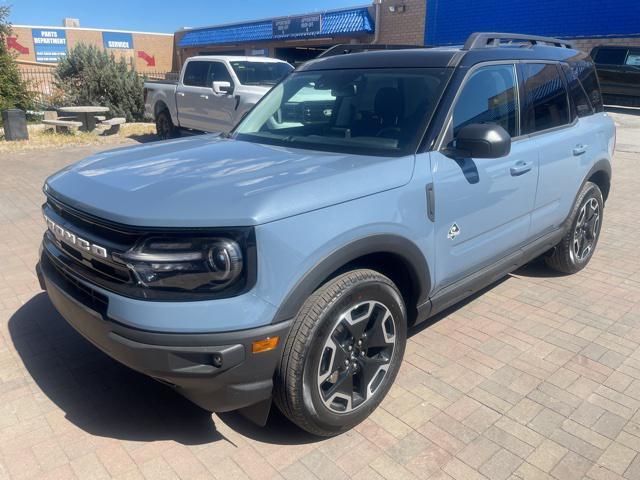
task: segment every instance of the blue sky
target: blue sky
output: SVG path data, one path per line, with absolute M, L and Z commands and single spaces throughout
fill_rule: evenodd
M 171 33 L 184 26 L 200 26 L 301 13 L 365 4 L 370 2 L 366 0 L 241 0 L 234 1 L 206 0 L 6 0 L 0 0 L 0 5 L 11 5 L 12 9 L 10 19 L 13 24 L 46 25 L 60 26 L 64 17 L 80 18 L 81 27 L 150 31 Z

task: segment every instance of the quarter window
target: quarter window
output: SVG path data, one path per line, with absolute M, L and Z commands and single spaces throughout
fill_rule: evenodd
M 184 85 L 200 87 L 204 87 L 207 86 L 207 82 L 209 67 L 209 62 L 193 61 L 189 62 L 186 68 L 183 80 Z
M 538 64 L 526 63 L 522 66 L 527 102 L 525 114 L 526 133 L 532 133 L 568 124 L 570 120 L 569 106 L 567 92 L 556 64 Z
M 494 124 L 502 126 L 512 137 L 519 136 L 519 109 L 517 91 L 517 85 L 514 65 L 490 65 L 492 66 L 481 67 L 472 74 L 465 84 L 458 98 L 453 113 L 453 130 L 454 138 L 462 127 L 472 124 Z
M 586 93 L 583 88 L 578 78 L 568 65 L 562 63 L 562 69 L 568 84 L 569 93 L 573 103 L 574 111 L 572 113 L 572 117 L 584 117 L 592 114 L 593 110 Z
M 570 63 L 571 69 L 579 79 L 586 92 L 593 107 L 596 112 L 600 112 L 604 111 L 601 93 L 594 66 L 592 62 L 585 60 L 580 60 Z

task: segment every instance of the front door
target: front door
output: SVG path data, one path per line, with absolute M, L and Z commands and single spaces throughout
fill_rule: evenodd
M 513 252 L 528 239 L 531 214 L 536 192 L 538 169 L 538 151 L 535 144 L 527 138 L 520 135 L 520 100 L 515 64 L 493 64 L 476 68 L 469 73 L 452 110 L 450 138 L 454 138 L 460 128 L 473 123 L 493 123 L 501 126 L 513 137 L 510 155 L 496 159 L 452 158 L 446 155 L 446 148 L 431 153 L 431 166 L 433 174 L 435 203 L 436 250 L 435 289 L 438 290 L 449 285 Z
M 213 61 L 210 63 L 209 78 L 209 86 L 215 81 L 222 81 L 230 83 L 232 90 L 228 92 L 215 93 L 212 89 L 204 102 L 204 107 L 206 111 L 207 123 L 206 131 L 216 131 L 229 132 L 234 126 L 234 117 L 236 108 L 237 100 L 234 94 L 234 90 L 237 86 L 234 81 L 225 63 L 218 61 Z

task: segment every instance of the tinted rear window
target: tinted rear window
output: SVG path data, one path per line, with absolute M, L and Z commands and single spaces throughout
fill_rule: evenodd
M 532 133 L 568 124 L 570 120 L 569 103 L 566 89 L 557 66 L 553 64 L 531 64 L 522 64 L 527 100 L 527 105 L 525 116 L 526 133 Z
M 599 48 L 597 51 L 594 59 L 596 63 L 600 64 L 619 65 L 624 65 L 627 54 L 627 49 Z
M 183 80 L 183 85 L 203 87 L 207 85 L 207 81 L 209 68 L 209 62 L 197 61 L 192 61 L 187 64 Z
M 572 117 L 575 118 L 575 116 L 584 117 L 592 114 L 593 110 L 586 93 L 578 78 L 568 65 L 562 63 L 562 69 L 565 75 L 567 82 L 570 96 L 572 101 L 573 111 Z

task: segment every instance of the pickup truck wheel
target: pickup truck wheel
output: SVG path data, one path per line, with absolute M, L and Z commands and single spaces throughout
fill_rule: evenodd
M 156 117 L 156 129 L 158 137 L 163 140 L 175 138 L 179 136 L 179 131 L 174 125 L 171 118 L 170 113 L 166 110 L 162 110 Z
M 406 344 L 406 310 L 400 293 L 391 280 L 375 271 L 362 269 L 340 275 L 323 286 L 307 299 L 297 316 L 288 337 L 276 375 L 275 400 L 280 410 L 293 422 L 310 433 L 323 436 L 337 435 L 360 423 L 378 406 L 387 393 L 399 370 Z
M 545 257 L 545 261 L 549 267 L 563 273 L 576 273 L 586 266 L 594 253 L 602 226 L 604 202 L 602 194 L 598 186 L 591 182 L 586 182 L 580 193 L 573 210 L 569 229 L 561 241 L 554 249 L 550 255 Z

